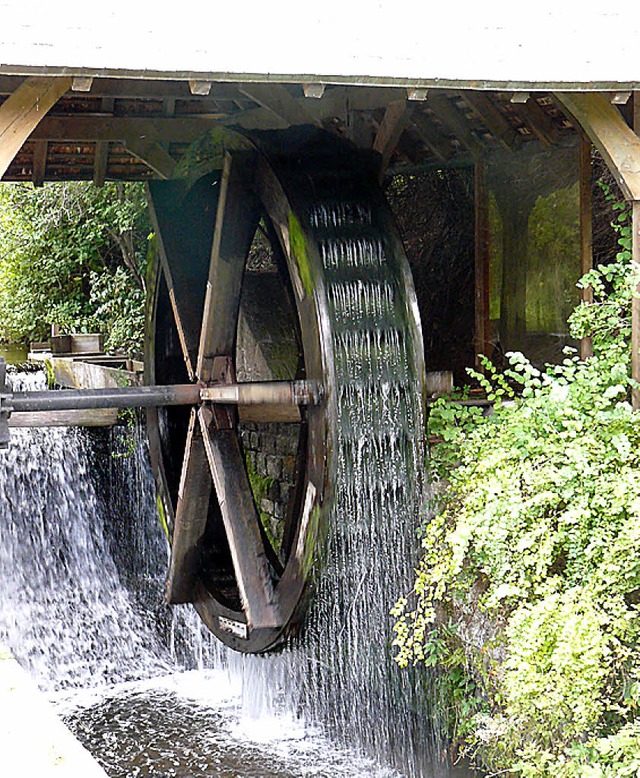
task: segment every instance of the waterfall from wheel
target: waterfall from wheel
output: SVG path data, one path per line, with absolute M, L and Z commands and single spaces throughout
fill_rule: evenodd
M 103 433 L 54 430 L 22 433 L 3 460 L 0 479 L 0 583 L 5 594 L 0 610 L 0 636 L 47 690 L 63 696 L 75 689 L 175 676 L 178 671 L 199 666 L 220 673 L 242 688 L 241 713 L 255 722 L 284 718 L 322 733 L 337 751 L 330 758 L 311 749 L 293 766 L 283 761 L 279 772 L 235 767 L 238 775 L 388 775 L 423 776 L 448 775 L 425 688 L 393 664 L 391 606 L 410 587 L 424 491 L 420 476 L 424 450 L 420 375 L 416 375 L 414 345 L 407 330 L 404 290 L 388 267 L 388 248 L 365 203 L 327 199 L 310 206 L 309 220 L 321 251 L 332 328 L 338 413 L 337 490 L 326 560 L 303 632 L 276 655 L 239 655 L 217 646 L 182 606 L 170 614 L 161 597 L 168 552 L 156 526 L 153 490 L 142 436 L 132 429 Z M 91 749 L 100 749 L 91 736 L 101 709 L 94 707 L 86 725 L 87 705 L 67 712 L 69 723 Z M 140 775 L 181 775 L 164 765 L 162 772 L 135 772 Z M 197 772 L 191 763 L 189 775 L 233 774 L 222 771 Z M 132 442 L 133 457 L 122 450 Z

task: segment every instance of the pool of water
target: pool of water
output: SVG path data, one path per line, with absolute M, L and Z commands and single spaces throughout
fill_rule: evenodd
M 242 685 L 234 675 L 218 670 L 178 673 L 146 681 L 117 685 L 98 690 L 60 692 L 53 699 L 58 712 L 73 733 L 101 764 L 111 778 L 210 778 L 215 775 L 224 778 L 393 778 L 398 774 L 350 751 L 341 749 L 301 719 L 282 714 L 252 716 L 242 708 Z

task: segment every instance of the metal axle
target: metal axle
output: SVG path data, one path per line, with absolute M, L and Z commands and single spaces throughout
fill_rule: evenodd
M 9 441 L 9 420 L 12 414 L 65 411 L 152 407 L 201 404 L 289 406 L 319 404 L 322 394 L 321 387 L 306 381 L 199 385 L 195 384 L 178 385 L 134 386 L 117 388 L 45 391 L 31 391 L 12 394 L 5 385 L 6 368 L 4 360 L 0 357 L 0 448 L 5 448 Z

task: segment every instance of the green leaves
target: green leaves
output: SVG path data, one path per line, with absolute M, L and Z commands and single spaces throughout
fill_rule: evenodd
M 58 324 L 63 330 L 81 332 L 95 329 L 106 333 L 109 348 L 139 348 L 141 339 L 141 301 L 144 296 L 144 273 L 146 261 L 146 237 L 149 231 L 144 190 L 140 185 L 109 183 L 100 189 L 85 183 L 52 184 L 36 189 L 29 185 L 9 184 L 0 185 L 0 340 L 16 342 L 46 339 L 51 324 Z
M 446 688 L 456 715 L 449 716 L 450 734 L 488 769 L 528 776 L 607 776 L 640 775 L 640 730 L 637 723 L 640 698 L 640 417 L 630 407 L 630 306 L 638 278 L 629 253 L 629 216 L 624 203 L 613 207 L 621 250 L 611 262 L 600 264 L 578 283 L 593 290 L 593 302 L 580 304 L 569 319 L 573 337 L 591 336 L 594 353 L 586 362 L 570 349 L 561 364 L 538 369 L 521 353 L 510 353 L 503 372 L 484 359 L 484 372 L 468 371 L 495 404 L 492 415 L 484 416 L 441 399 L 432 407 L 428 430 L 433 441 L 431 468 L 436 492 L 435 517 L 422 531 L 423 553 L 412 594 L 399 601 L 394 612 L 399 665 L 423 662 L 443 670 L 452 665 L 460 677 Z M 466 688 L 467 706 L 455 697 L 458 688 Z

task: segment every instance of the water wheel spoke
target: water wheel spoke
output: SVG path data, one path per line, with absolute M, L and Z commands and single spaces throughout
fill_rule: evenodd
M 193 408 L 191 412 L 180 481 L 172 543 L 171 559 L 167 587 L 167 600 L 172 603 L 192 602 L 197 573 L 200 567 L 201 545 L 206 526 L 212 481 L 207 454 L 202 435 L 202 430 L 197 418 L 197 409 Z
M 260 207 L 257 198 L 250 188 L 254 163 L 253 158 L 241 154 L 227 155 L 224 160 L 213 240 L 210 258 L 200 334 L 196 372 L 200 381 L 207 382 L 213 378 L 213 357 L 234 354 L 241 291 L 245 262 L 259 219 Z
M 150 213 L 157 239 L 160 262 L 174 317 L 179 341 L 189 377 L 194 380 L 204 300 L 203 280 L 206 276 L 214 233 L 214 225 L 220 188 L 217 177 L 205 176 L 187 191 L 181 181 L 148 181 Z
M 233 565 L 240 594 L 249 625 L 253 628 L 275 628 L 281 626 L 282 621 L 269 568 L 267 552 L 260 527 L 260 523 L 247 474 L 240 445 L 234 430 L 213 428 L 211 410 L 201 407 L 199 414 L 201 432 L 231 553 Z

